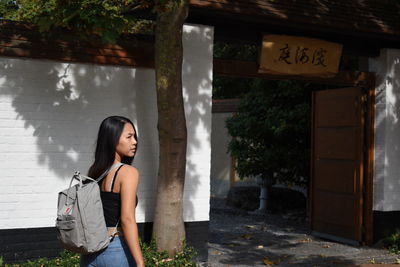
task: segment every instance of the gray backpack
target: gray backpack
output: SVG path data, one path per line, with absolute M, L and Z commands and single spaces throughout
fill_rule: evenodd
M 76 172 L 73 176 L 70 183 L 69 188 L 59 192 L 58 199 L 58 206 L 56 223 L 57 235 L 62 247 L 76 253 L 85 254 L 96 252 L 106 248 L 109 244 L 115 233 L 109 236 L 104 217 L 102 203 L 100 196 L 100 190 L 98 183 L 106 176 L 108 172 L 124 164 L 118 163 L 113 165 L 97 179 L 93 179 Z M 79 181 L 76 185 L 72 186 L 72 184 L 75 179 Z M 84 180 L 89 180 L 89 183 L 83 183 Z

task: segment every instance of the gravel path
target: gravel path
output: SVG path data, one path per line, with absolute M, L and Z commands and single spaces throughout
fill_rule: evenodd
M 276 214 L 263 216 L 249 214 L 239 210 L 225 207 L 223 200 L 213 199 L 211 203 L 209 249 L 208 263 L 204 266 L 214 267 L 227 266 L 305 266 L 315 267 L 320 266 L 343 266 L 355 264 L 378 263 L 395 263 L 399 260 L 400 256 L 392 254 L 385 250 L 368 247 L 356 247 L 327 241 L 309 235 L 307 223 L 297 217 Z

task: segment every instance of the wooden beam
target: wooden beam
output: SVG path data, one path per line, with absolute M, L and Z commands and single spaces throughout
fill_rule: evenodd
M 152 36 L 134 35 L 124 36 L 115 44 L 103 44 L 98 36 L 93 36 L 90 41 L 76 40 L 75 36 L 69 32 L 66 32 L 49 37 L 43 36 L 33 25 L 6 21 L 0 23 L 0 56 L 33 58 L 38 59 L 47 59 L 68 62 L 91 63 L 95 64 L 116 65 L 149 68 L 154 68 L 154 39 Z
M 216 99 L 212 100 L 212 113 L 222 113 L 237 112 L 238 104 L 239 106 L 240 99 Z
M 322 84 L 329 84 L 341 86 L 367 86 L 370 81 L 374 77 L 373 73 L 363 72 L 345 71 L 339 72 L 336 76 L 330 77 L 316 77 L 308 76 L 286 75 L 277 75 L 261 73 L 258 72 L 259 65 L 257 62 L 233 60 L 214 59 L 213 66 L 214 74 L 216 75 L 237 77 L 250 78 L 258 78 L 274 80 L 299 80 Z

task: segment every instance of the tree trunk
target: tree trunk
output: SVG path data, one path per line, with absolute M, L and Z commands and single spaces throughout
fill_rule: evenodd
M 161 11 L 157 13 L 155 40 L 155 61 L 158 115 L 158 126 L 160 149 L 158 180 L 153 234 L 159 251 L 167 251 L 171 257 L 181 250 L 185 236 L 183 217 L 183 193 L 185 177 L 186 160 L 187 133 L 182 90 L 182 65 L 183 57 L 182 38 L 183 24 L 187 16 L 188 8 L 188 1 L 184 0 L 179 3 L 170 3 Z

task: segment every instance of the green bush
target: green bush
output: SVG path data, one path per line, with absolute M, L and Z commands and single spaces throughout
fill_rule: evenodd
M 237 113 L 226 121 L 226 126 L 230 135 L 233 137 L 229 144 L 229 153 L 237 159 L 236 171 L 241 178 L 260 175 L 264 178 L 274 178 L 282 183 L 289 184 L 307 185 L 309 176 L 310 151 L 311 99 L 311 85 L 293 81 L 282 81 L 254 80 L 251 86 L 251 90 L 240 102 Z
M 385 245 L 389 250 L 389 251 L 393 253 L 400 254 L 400 230 L 398 229 L 396 229 L 396 231 L 384 240 L 385 244 Z
M 194 248 L 185 245 L 183 251 L 179 253 L 173 258 L 169 258 L 167 252 L 157 252 L 155 240 L 150 243 L 151 244 L 141 243 L 142 253 L 147 267 L 148 266 L 172 267 L 179 267 L 184 266 L 191 267 L 195 267 L 197 266 L 193 259 L 197 254 Z
M 59 257 L 53 259 L 41 258 L 33 261 L 29 261 L 15 264 L 5 264 L 4 267 L 29 267 L 60 267 L 58 266 L 65 267 L 77 267 L 79 266 L 80 256 L 77 254 L 75 254 L 65 250 L 65 251 L 61 252 Z
M 154 241 L 149 244 L 141 242 L 141 246 L 144 259 L 147 266 L 174 267 L 179 267 L 184 266 L 191 267 L 195 267 L 197 266 L 194 260 L 196 253 L 194 249 L 185 245 L 183 251 L 179 253 L 173 258 L 169 258 L 167 252 L 157 252 L 156 245 Z M 59 257 L 53 259 L 41 258 L 33 261 L 29 261 L 15 264 L 7 264 L 3 265 L 3 260 L 0 256 L 0 266 L 9 267 L 68 267 L 79 267 L 80 258 L 79 254 L 72 253 L 66 250 L 61 253 Z

